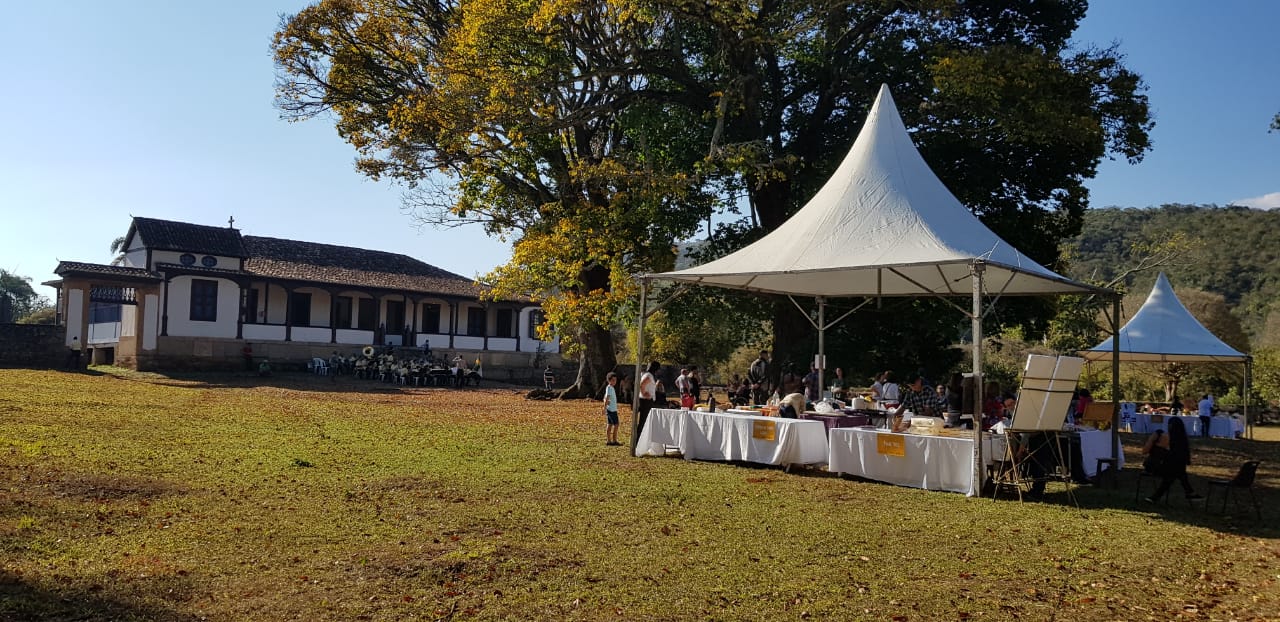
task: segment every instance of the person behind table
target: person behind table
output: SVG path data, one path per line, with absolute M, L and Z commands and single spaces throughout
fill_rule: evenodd
M 1079 396 L 1077 402 L 1077 419 L 1082 419 L 1088 408 L 1094 401 L 1088 388 L 1079 390 Z
M 944 400 L 946 416 L 945 427 L 955 427 L 959 425 L 960 417 L 964 406 L 963 402 L 964 392 L 963 388 L 964 382 L 963 374 L 959 373 L 953 373 L 945 390 Z
M 1004 401 L 1001 396 L 999 384 L 995 382 L 989 382 L 985 385 L 982 414 L 982 426 L 983 430 L 988 430 L 996 424 L 1002 422 L 1004 418 Z
M 1206 438 L 1210 436 L 1210 426 L 1212 419 L 1213 400 L 1206 393 L 1198 403 L 1198 414 L 1202 427 L 1202 436 Z
M 657 402 L 657 389 L 658 385 L 657 374 L 661 368 L 661 364 L 657 361 L 652 361 L 641 377 L 638 387 L 638 409 L 636 413 L 637 434 L 643 429 L 650 411 Z
M 461 387 L 465 385 L 467 381 L 468 366 L 466 361 L 459 352 L 452 360 L 455 386 Z
M 1158 474 L 1163 478 L 1154 493 L 1144 500 L 1153 503 L 1163 497 L 1176 479 L 1180 482 L 1188 501 L 1204 498 L 1194 491 L 1189 481 L 1186 470 L 1191 461 L 1188 438 L 1182 419 L 1172 417 L 1168 422 L 1168 433 L 1158 430 L 1149 437 L 1142 452 L 1148 457 L 1144 462 L 1144 470 Z
M 880 399 L 884 404 L 886 409 L 892 409 L 897 407 L 901 401 L 901 390 L 899 386 L 895 381 L 895 377 L 893 371 L 884 372 L 880 390 Z
M 833 397 L 838 400 L 844 401 L 848 401 L 847 389 L 848 385 L 843 373 L 842 368 L 837 367 L 834 371 L 836 377 L 832 380 L 831 387 L 833 390 Z
M 690 365 L 686 378 L 690 394 L 691 394 L 695 403 L 701 402 L 701 393 L 702 385 L 700 373 L 697 365 Z
M 870 388 L 871 399 L 876 402 L 882 401 L 883 393 L 883 385 L 886 375 L 890 372 L 886 371 L 878 374 L 873 378 L 873 382 Z
M 1170 415 L 1180 415 L 1182 411 L 1182 405 L 1181 400 L 1175 393 L 1172 397 L 1170 404 Z
M 690 393 L 688 375 L 689 371 L 687 367 L 682 367 L 679 373 L 674 380 L 676 391 L 682 398 Z
M 783 397 L 779 405 L 779 417 L 795 419 L 806 410 L 806 403 L 805 396 L 797 392 L 790 393 Z
M 737 392 L 733 395 L 731 400 L 734 405 L 741 406 L 750 405 L 752 402 L 752 393 L 751 384 L 745 381 L 742 381 L 739 386 Z
M 907 410 L 911 410 L 914 416 L 928 417 L 936 416 L 944 410 L 945 406 L 937 396 L 936 392 L 931 388 L 927 387 L 924 377 L 918 375 L 901 397 L 901 402 L 893 414 L 895 420 Z
M 761 350 L 757 359 L 750 364 L 747 376 L 747 382 L 751 384 L 752 398 L 756 404 L 764 404 L 768 398 L 768 385 L 767 387 L 769 368 L 769 353 L 765 350 Z
M 607 384 L 605 388 L 603 401 L 606 420 L 606 445 L 611 446 L 616 446 L 620 445 L 617 439 L 619 421 L 618 412 L 618 405 L 616 387 L 618 378 L 615 372 L 609 372 L 606 377 Z
M 816 363 L 811 362 L 808 373 L 803 377 L 802 381 L 806 400 L 810 402 L 815 402 L 821 400 L 821 391 L 818 373 Z

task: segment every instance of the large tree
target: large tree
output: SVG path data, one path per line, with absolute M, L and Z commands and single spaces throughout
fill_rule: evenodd
M 541 304 L 569 352 L 579 352 L 579 376 L 568 394 L 593 395 L 616 364 L 611 328 L 634 289 L 631 274 L 670 266 L 674 241 L 688 234 L 711 208 L 691 171 L 697 140 L 687 110 L 667 108 L 642 94 L 647 83 L 634 63 L 662 22 L 622 4 L 568 1 L 323 0 L 282 22 L 273 44 L 279 75 L 278 103 L 288 116 L 298 119 L 333 112 L 339 133 L 359 150 L 358 169 L 372 177 L 397 179 L 417 190 L 409 198 L 423 219 L 438 224 L 481 223 L 490 234 L 514 239 L 513 258 L 487 276 L 493 296 L 528 296 Z M 442 181 L 444 193 L 421 192 L 426 181 Z
M 1105 155 L 1139 160 L 1149 147 L 1150 116 L 1140 77 L 1125 68 L 1116 49 L 1071 49 L 1069 39 L 1087 9 L 1084 0 L 974 2 L 958 0 L 895 1 L 733 0 L 711 3 L 694 0 L 654 0 L 677 15 L 651 60 L 652 71 L 674 90 L 686 91 L 712 125 L 709 161 L 738 176 L 751 211 L 747 222 L 770 231 L 796 211 L 828 177 L 854 139 L 880 83 L 888 83 L 922 154 L 949 188 L 996 232 L 1036 260 L 1051 266 L 1057 262 L 1059 241 L 1078 232 L 1089 195 L 1084 185 Z M 784 299 L 775 305 L 774 339 L 777 350 L 807 346 L 808 325 Z M 930 305 L 913 305 L 893 317 L 877 319 L 885 332 L 902 333 L 938 312 Z M 724 251 L 731 250 L 735 239 L 726 235 Z
M 18 275 L 0 268 L 0 321 L 13 322 L 21 321 L 42 309 L 51 307 L 49 300 L 36 292 L 31 285 L 31 278 Z

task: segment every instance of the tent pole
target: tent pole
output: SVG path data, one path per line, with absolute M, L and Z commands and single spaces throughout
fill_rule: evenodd
M 815 402 L 820 401 L 823 395 L 825 363 L 825 298 L 819 295 L 816 300 L 818 307 L 818 358 L 816 362 L 817 378 L 817 393 L 813 398 Z
M 1253 423 L 1249 413 L 1249 401 L 1251 385 L 1252 361 L 1252 355 L 1245 357 L 1245 365 L 1243 397 L 1243 412 L 1245 419 L 1246 432 L 1249 439 L 1253 441 Z
M 972 300 L 971 321 L 972 343 L 973 385 L 974 408 L 973 415 L 974 438 L 973 473 L 974 488 L 972 494 L 976 496 L 980 495 L 985 483 L 985 472 L 982 451 L 983 436 L 982 427 L 983 386 L 982 377 L 982 312 L 981 303 L 982 283 L 985 266 L 982 262 L 976 261 L 971 264 Z
M 1112 400 L 1113 408 L 1111 428 L 1111 458 L 1114 464 L 1119 465 L 1119 447 L 1120 401 L 1119 373 L 1120 347 L 1119 343 L 1120 331 L 1120 308 L 1121 298 L 1118 294 L 1113 296 L 1111 320 L 1112 326 Z
M 642 278 L 639 296 L 639 307 L 637 337 L 637 345 L 635 355 L 636 359 L 632 389 L 632 403 L 631 434 L 630 439 L 631 453 L 634 457 L 638 441 L 639 430 L 638 421 L 638 413 L 640 405 L 640 386 L 644 356 L 644 330 L 647 313 L 647 296 L 649 284 L 648 280 Z

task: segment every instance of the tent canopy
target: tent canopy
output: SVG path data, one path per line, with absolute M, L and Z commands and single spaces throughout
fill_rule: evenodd
M 928 166 L 914 146 L 886 86 L 882 85 L 866 122 L 845 159 L 820 191 L 790 219 L 761 239 L 729 255 L 692 268 L 644 277 L 769 293 L 830 297 L 943 295 L 971 296 L 973 264 L 984 263 L 986 290 L 1005 295 L 1028 295 L 1107 292 L 1063 277 L 1031 260 L 991 231 L 955 198 Z
M 1147 299 L 1141 307 L 1119 332 L 1121 361 L 1175 362 L 1198 361 L 1243 361 L 1248 357 L 1224 343 L 1203 326 L 1185 307 L 1176 296 L 1166 275 L 1161 271 Z M 1088 360 L 1110 359 L 1112 351 L 1112 337 L 1080 354 Z

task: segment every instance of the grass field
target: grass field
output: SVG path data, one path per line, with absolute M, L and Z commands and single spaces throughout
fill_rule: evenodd
M 0 620 L 403 620 L 407 619 L 702 620 L 1280 620 L 1280 476 L 1280 433 L 1260 427 L 1257 441 L 1194 440 L 1193 483 L 1228 476 L 1247 457 L 1262 459 L 1263 521 L 1230 507 L 1225 516 L 1175 498 L 1168 507 L 1133 504 L 1138 437 L 1125 436 L 1129 464 L 1117 489 L 1078 488 L 1075 506 L 1052 484 L 1047 502 L 1021 504 L 837 478 L 819 469 L 794 471 L 627 455 L 626 447 L 606 447 L 597 403 L 525 401 L 517 389 L 402 389 L 369 381 L 286 375 L 266 380 L 230 374 L 174 378 L 101 367 L 87 374 L 0 369 Z

